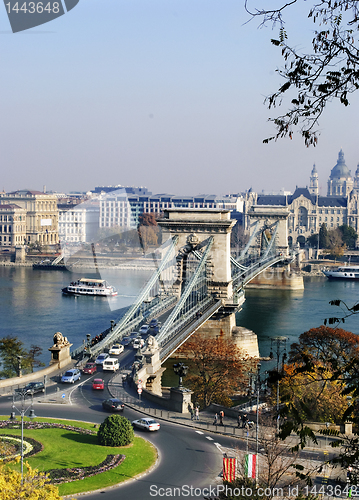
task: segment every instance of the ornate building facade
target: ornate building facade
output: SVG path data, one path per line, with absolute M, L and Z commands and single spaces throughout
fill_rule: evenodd
M 54 246 L 59 243 L 58 230 L 58 219 L 57 196 L 37 191 L 20 190 L 9 193 L 0 193 L 0 205 L 16 205 L 24 210 L 26 214 L 26 234 L 24 243 L 27 244 L 38 242 L 42 245 Z
M 319 179 L 315 164 L 311 172 L 309 188 L 296 188 L 295 193 L 288 195 L 264 195 L 251 192 L 247 195 L 245 212 L 247 213 L 252 205 L 283 206 L 287 207 L 290 213 L 288 220 L 289 243 L 294 245 L 298 244 L 303 245 L 308 237 L 319 232 L 321 226 L 324 222 L 329 230 L 334 229 L 342 225 L 349 225 L 359 234 L 359 164 L 353 177 L 345 163 L 344 154 L 341 149 L 336 165 L 332 169 L 328 181 L 327 196 L 319 196 Z

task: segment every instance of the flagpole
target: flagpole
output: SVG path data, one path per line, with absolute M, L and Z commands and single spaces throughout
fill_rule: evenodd
M 256 414 L 256 452 L 255 473 L 255 481 L 256 489 L 258 486 L 258 474 L 259 460 L 258 456 L 259 446 L 259 406 L 260 384 L 260 373 L 261 363 L 258 363 L 257 368 L 257 372 L 256 387 L 257 391 Z

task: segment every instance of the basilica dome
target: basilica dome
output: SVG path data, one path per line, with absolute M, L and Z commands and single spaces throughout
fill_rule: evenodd
M 338 155 L 338 159 L 336 164 L 331 171 L 330 178 L 331 179 L 350 179 L 351 177 L 350 171 L 346 165 L 345 163 L 344 154 L 342 150 L 341 149 Z

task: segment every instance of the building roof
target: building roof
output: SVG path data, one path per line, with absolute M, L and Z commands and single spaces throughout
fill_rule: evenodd
M 309 191 L 308 188 L 299 188 L 297 187 L 295 191 L 292 195 L 288 197 L 288 204 L 291 204 L 293 201 L 301 196 L 305 197 L 306 198 L 312 202 L 312 204 L 315 204 L 316 202 L 316 195 L 312 195 Z
M 0 204 L 0 210 L 11 210 L 18 209 L 26 211 L 23 208 L 15 204 Z
M 327 207 L 346 207 L 347 205 L 347 199 L 342 197 L 337 197 L 331 196 L 333 197 L 327 197 L 319 196 L 318 199 L 318 206 Z
M 283 195 L 261 195 L 259 196 L 258 196 L 256 204 L 259 205 L 272 205 L 283 206 L 287 206 L 287 196 Z

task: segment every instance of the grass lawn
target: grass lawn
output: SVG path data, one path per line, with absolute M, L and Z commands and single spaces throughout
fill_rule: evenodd
M 152 444 L 141 438 L 135 437 L 134 442 L 127 447 L 112 448 L 97 445 L 97 435 L 84 435 L 65 429 L 51 428 L 49 429 L 24 429 L 24 437 L 30 437 L 42 443 L 44 447 L 43 451 L 25 460 L 33 467 L 41 471 L 58 468 L 86 467 L 99 464 L 110 454 L 122 454 L 126 456 L 125 460 L 117 467 L 109 471 L 84 479 L 58 485 L 60 494 L 65 495 L 73 494 L 102 488 L 122 482 L 148 469 L 156 461 L 157 453 Z M 37 422 L 54 422 L 89 429 L 94 429 L 93 424 L 83 422 L 38 418 Z M 6 434 L 21 435 L 21 429 L 0 429 L 0 434 Z

